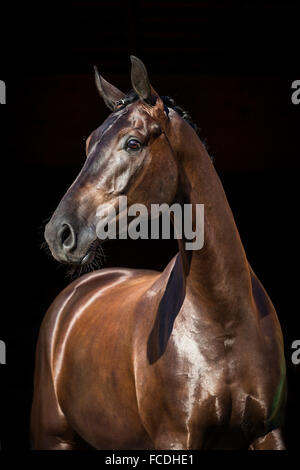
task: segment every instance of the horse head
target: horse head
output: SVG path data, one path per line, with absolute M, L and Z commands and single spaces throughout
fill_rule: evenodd
M 85 264 L 91 262 L 95 251 L 94 247 L 100 242 L 97 238 L 96 229 L 99 219 L 99 208 L 109 206 L 116 207 L 119 196 L 127 196 L 128 204 L 141 203 L 148 208 L 152 204 L 172 203 L 178 187 L 178 166 L 174 150 L 170 144 L 170 124 L 172 116 L 176 122 L 184 121 L 176 112 L 166 106 L 163 100 L 151 86 L 145 66 L 138 58 L 131 56 L 131 77 L 132 89 L 127 95 L 103 79 L 95 66 L 95 78 L 98 91 L 111 112 L 103 124 L 91 133 L 86 142 L 86 161 L 80 173 L 62 199 L 45 229 L 45 238 L 55 259 L 61 262 L 71 264 Z M 173 137 L 176 141 L 176 129 Z

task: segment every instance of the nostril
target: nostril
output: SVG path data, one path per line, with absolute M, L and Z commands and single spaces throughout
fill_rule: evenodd
M 64 225 L 61 231 L 60 235 L 62 244 L 64 244 L 64 243 L 70 235 L 70 230 L 68 226 L 69 225 Z
M 74 231 L 70 224 L 64 224 L 63 225 L 59 233 L 60 240 L 62 246 L 65 250 L 70 251 L 74 248 L 76 243 L 76 239 Z

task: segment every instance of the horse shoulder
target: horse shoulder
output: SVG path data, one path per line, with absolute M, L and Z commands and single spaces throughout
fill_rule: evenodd
M 114 291 L 118 291 L 122 285 L 126 287 L 144 279 L 149 281 L 149 277 L 157 275 L 154 271 L 112 268 L 108 268 L 84 275 L 67 286 L 54 300 L 50 306 L 42 322 L 39 334 L 37 349 L 44 354 L 46 353 L 49 360 L 54 360 L 62 343 L 68 334 L 73 324 L 88 311 L 88 307 L 94 302 L 99 301 L 105 296 L 111 296 L 111 300 L 115 299 L 114 295 Z

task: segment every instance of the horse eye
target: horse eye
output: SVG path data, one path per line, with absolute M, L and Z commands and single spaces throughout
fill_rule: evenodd
M 137 150 L 141 147 L 141 143 L 138 140 L 134 139 L 129 139 L 126 144 L 126 147 L 133 150 Z

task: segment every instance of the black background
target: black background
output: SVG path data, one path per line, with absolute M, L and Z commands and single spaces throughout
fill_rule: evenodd
M 1 224 L 2 285 L 0 323 L 0 338 L 7 344 L 7 365 L 1 365 L 0 439 L 3 449 L 29 449 L 28 433 L 35 346 L 40 323 L 51 301 L 69 281 L 64 268 L 60 268 L 40 248 L 44 223 L 78 173 L 84 161 L 84 138 L 104 120 L 108 113 L 97 94 L 93 79 L 92 65 L 97 64 L 104 77 L 126 92 L 129 88 L 129 54 L 135 54 L 146 63 L 154 89 L 163 95 L 168 94 L 189 111 L 201 129 L 231 205 L 250 263 L 266 288 L 277 310 L 284 334 L 288 377 L 288 405 L 284 432 L 288 448 L 296 450 L 299 439 L 299 367 L 291 363 L 291 341 L 300 338 L 298 295 L 298 240 L 298 193 L 300 106 L 291 104 L 292 82 L 300 78 L 299 55 L 299 8 L 292 1 L 178 1 L 168 2 L 140 1 L 79 1 L 71 0 L 1 5 L 1 40 L 0 79 L 5 80 L 7 88 L 7 105 L 0 106 L 1 128 Z M 105 244 L 106 261 L 103 266 L 124 266 L 163 269 L 176 250 L 175 244 L 166 241 L 115 242 Z

